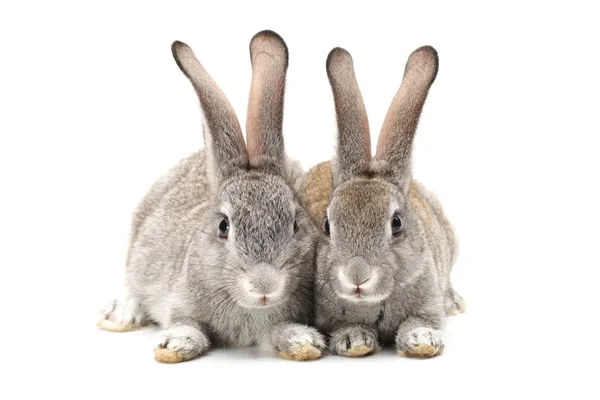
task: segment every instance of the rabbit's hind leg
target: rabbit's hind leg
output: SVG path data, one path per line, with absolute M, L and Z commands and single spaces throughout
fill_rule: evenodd
M 460 294 L 459 294 L 451 287 L 449 287 L 446 293 L 445 298 L 445 310 L 447 316 L 454 316 L 466 312 L 467 304 Z
M 101 317 L 96 325 L 101 329 L 114 332 L 125 332 L 140 329 L 150 324 L 143 306 L 139 299 L 125 293 L 120 297 L 108 304 L 101 312 Z

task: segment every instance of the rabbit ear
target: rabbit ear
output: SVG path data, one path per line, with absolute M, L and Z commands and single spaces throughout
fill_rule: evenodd
M 411 167 L 410 162 L 413 140 L 420 115 L 430 87 L 436 77 L 439 63 L 437 51 L 432 46 L 424 46 L 414 51 L 408 59 L 401 85 L 389 109 L 383 124 L 379 137 L 375 159 L 383 162 L 383 168 L 388 170 L 399 182 L 407 181 L 411 175 Z
M 355 75 L 352 57 L 347 51 L 341 48 L 335 48 L 329 53 L 326 64 L 327 72 L 333 94 L 338 128 L 336 154 L 333 165 L 334 186 L 353 176 L 364 174 L 368 171 L 371 159 L 369 123 L 363 100 Z
M 231 105 L 216 83 L 196 58 L 191 48 L 183 42 L 175 41 L 171 47 L 173 56 L 180 69 L 191 82 L 198 96 L 203 113 L 204 139 L 208 158 L 207 173 L 212 189 L 217 188 L 221 182 L 240 170 L 247 168 L 248 160 L 246 148 L 240 125 Z
M 286 74 L 288 63 L 288 49 L 282 38 L 274 32 L 266 30 L 258 33 L 253 37 L 250 43 L 250 53 L 252 68 L 252 79 L 249 100 L 246 129 L 249 161 L 251 167 L 272 169 L 276 172 L 282 171 L 284 163 L 284 142 L 282 132 L 285 83 Z

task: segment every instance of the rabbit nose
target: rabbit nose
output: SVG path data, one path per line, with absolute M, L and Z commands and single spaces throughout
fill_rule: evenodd
M 350 283 L 354 285 L 355 285 L 357 290 L 360 290 L 360 286 L 367 283 L 371 278 L 371 274 L 367 277 L 362 279 L 357 277 L 356 277 L 349 279 Z
M 258 297 L 268 297 L 274 295 L 277 290 L 275 286 L 275 284 L 267 284 L 269 285 L 261 284 L 255 284 L 249 283 L 248 287 L 248 291 L 254 295 Z
M 352 285 L 358 288 L 362 285 L 366 283 L 371 279 L 372 271 L 368 264 L 363 260 L 359 258 L 353 258 L 347 262 L 342 271 L 341 277 L 342 277 L 346 284 Z
M 252 297 L 256 297 L 261 299 L 265 304 L 268 298 L 277 296 L 283 289 L 283 280 L 274 268 L 266 265 L 260 265 L 252 269 L 250 273 L 250 278 L 245 282 L 244 286 L 247 291 Z

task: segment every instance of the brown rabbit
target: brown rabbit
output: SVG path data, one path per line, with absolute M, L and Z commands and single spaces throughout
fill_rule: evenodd
M 333 92 L 338 126 L 336 155 L 332 161 L 319 164 L 309 171 L 303 192 L 305 206 L 311 218 L 323 231 L 317 248 L 316 325 L 330 335 L 329 348 L 332 353 L 347 356 L 360 356 L 374 352 L 383 344 L 394 342 L 400 354 L 425 357 L 434 356 L 443 351 L 442 329 L 443 317 L 465 311 L 465 302 L 452 288 L 449 277 L 457 252 L 457 239 L 437 197 L 412 178 L 411 167 L 412 142 L 425 99 L 438 71 L 438 55 L 434 48 L 426 46 L 413 51 L 407 63 L 403 80 L 387 114 L 380 134 L 375 157 L 371 157 L 369 125 L 363 100 L 355 77 L 352 58 L 346 50 L 340 48 L 332 49 L 327 60 L 327 71 Z

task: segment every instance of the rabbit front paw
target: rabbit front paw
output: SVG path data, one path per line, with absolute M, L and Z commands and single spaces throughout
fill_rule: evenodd
M 361 325 L 354 325 L 342 328 L 332 333 L 329 342 L 329 349 L 332 354 L 349 357 L 361 357 L 376 352 L 380 347 L 378 342 L 376 329 Z
M 271 340 L 273 345 L 279 356 L 287 360 L 304 361 L 314 360 L 320 358 L 325 347 L 325 342 L 322 335 L 314 328 L 299 324 L 283 324 L 276 327 L 271 334 Z
M 162 332 L 162 340 L 158 347 L 154 349 L 155 359 L 162 363 L 177 363 L 190 360 L 200 356 L 210 348 L 210 342 L 207 336 L 199 329 L 193 326 L 187 325 L 176 325 Z
M 398 335 L 396 341 L 398 352 L 401 356 L 411 357 L 426 358 L 432 357 L 438 355 L 443 351 L 444 345 L 441 331 L 425 327 L 421 327 L 412 330 L 402 335 Z

